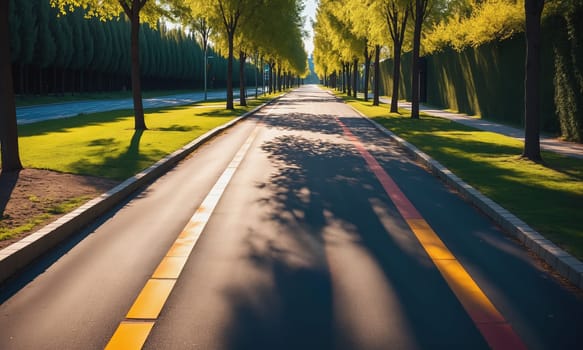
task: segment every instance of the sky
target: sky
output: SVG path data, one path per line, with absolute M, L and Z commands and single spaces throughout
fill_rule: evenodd
M 317 0 L 306 0 L 304 9 L 303 14 L 306 18 L 304 25 L 304 29 L 309 33 L 309 36 L 304 39 L 304 45 L 308 55 L 311 55 L 314 49 L 313 42 L 313 32 L 311 22 L 315 17 L 317 5 Z

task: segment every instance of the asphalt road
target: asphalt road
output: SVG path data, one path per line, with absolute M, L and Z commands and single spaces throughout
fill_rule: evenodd
M 542 269 L 529 254 L 482 215 L 409 159 L 404 153 L 348 107 L 317 87 L 303 87 L 213 140 L 160 179 L 43 260 L 0 290 L 0 349 L 102 349 L 109 343 L 120 324 L 148 328 L 145 349 L 477 349 L 486 348 L 573 349 L 583 347 L 583 299 Z M 152 301 L 162 295 L 162 308 L 151 317 L 134 311 L 147 286 L 154 283 L 171 287 L 164 293 L 160 287 Z M 160 274 L 156 267 L 165 257 L 175 259 L 189 255 L 178 277 Z
M 65 118 L 77 116 L 81 114 L 88 114 L 109 111 L 127 109 L 133 109 L 133 101 L 130 97 L 125 99 L 80 101 L 33 106 L 18 107 L 16 111 L 18 124 L 28 124 L 46 120 Z M 152 108 L 167 107 L 184 105 L 202 101 L 204 100 L 204 92 L 194 92 L 182 94 L 143 99 L 143 104 L 145 109 Z M 214 90 L 207 93 L 207 99 L 226 99 L 226 91 L 218 91 Z M 255 88 L 247 90 L 248 96 L 254 96 L 255 92 Z M 239 93 L 239 89 L 234 89 L 234 97 L 238 99 Z

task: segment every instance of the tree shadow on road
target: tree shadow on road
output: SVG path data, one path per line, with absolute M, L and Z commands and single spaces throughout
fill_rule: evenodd
M 404 346 L 408 348 L 427 347 L 440 341 L 452 341 L 446 335 L 454 331 L 453 327 L 461 327 L 451 309 L 463 313 L 458 303 L 414 239 L 400 236 L 408 229 L 402 220 L 391 220 L 391 228 L 387 227 L 375 210 L 377 203 L 386 209 L 390 217 L 398 217 L 398 213 L 356 150 L 347 142 L 309 138 L 294 134 L 280 136 L 262 145 L 262 149 L 276 167 L 268 182 L 257 184 L 258 190 L 268 188 L 271 195 L 261 198 L 260 203 L 270 209 L 270 215 L 264 219 L 275 223 L 278 228 L 278 239 L 261 232 L 247 232 L 246 239 L 249 246 L 247 259 L 259 269 L 271 273 L 273 287 L 256 286 L 250 299 L 247 293 L 237 289 L 228 291 L 227 295 L 232 301 L 234 314 L 229 331 L 229 348 L 236 349 L 307 349 L 358 348 L 369 342 L 374 342 L 384 348 Z M 335 301 L 339 285 L 333 283 L 332 269 L 352 264 L 346 261 L 331 265 L 330 260 L 344 259 L 339 255 L 344 249 L 360 251 L 381 273 L 382 279 L 376 279 L 367 287 L 373 290 L 387 288 L 395 292 L 400 309 L 392 310 L 388 300 L 360 300 L 363 310 L 381 314 L 389 319 L 397 319 L 400 326 L 393 330 L 381 329 L 387 325 L 370 321 L 369 332 L 361 333 L 338 325 L 340 314 L 347 318 L 344 302 L 356 304 L 356 300 Z M 478 347 L 474 340 L 480 337 L 470 323 L 466 323 L 457 341 Z M 310 122 L 307 117 L 302 124 L 291 120 L 288 128 L 307 130 L 314 128 L 321 122 Z M 253 299 L 268 300 L 270 308 L 259 309 Z M 350 283 L 359 283 L 360 277 L 352 275 Z M 417 343 L 399 343 L 404 339 L 416 339 Z M 429 315 L 424 311 L 430 308 L 436 311 Z M 266 124 L 280 126 L 268 120 Z M 330 119 L 322 121 L 330 124 Z M 283 121 L 281 127 L 287 128 Z

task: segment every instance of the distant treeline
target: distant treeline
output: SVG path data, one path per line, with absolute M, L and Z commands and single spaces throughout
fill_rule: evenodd
M 15 93 L 20 95 L 41 94 L 57 94 L 121 90 L 130 88 L 130 23 L 124 18 L 111 21 L 101 21 L 97 19 L 86 19 L 80 10 L 66 16 L 58 16 L 58 11 L 49 5 L 49 0 L 10 0 L 11 52 Z M 140 33 L 140 62 L 143 89 L 175 89 L 202 88 L 204 76 L 203 51 L 193 38 L 180 30 L 170 29 L 160 24 L 155 30 L 143 24 Z M 208 88 L 219 88 L 225 86 L 226 74 L 226 60 L 210 50 L 207 56 L 213 56 L 208 61 Z M 253 67 L 247 66 L 247 82 L 254 81 Z M 235 64 L 234 83 L 238 84 L 238 64 Z

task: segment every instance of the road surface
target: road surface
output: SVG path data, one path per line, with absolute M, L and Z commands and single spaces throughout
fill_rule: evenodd
M 499 231 L 495 225 L 408 158 L 406 154 L 344 104 L 315 86 L 298 89 L 211 141 L 178 166 L 27 271 L 20 278 L 2 287 L 0 314 L 0 349 L 128 349 L 128 342 L 151 349 L 571 349 L 583 348 L 583 302 L 581 295 L 561 284 L 541 267 L 523 248 Z
M 130 97 L 125 99 L 80 101 L 42 105 L 32 106 L 18 107 L 16 111 L 18 124 L 28 124 L 46 120 L 57 119 L 77 116 L 81 114 L 88 114 L 109 111 L 127 109 L 133 109 L 133 101 Z M 154 108 L 177 106 L 190 104 L 204 100 L 204 92 L 189 93 L 143 99 L 143 105 L 145 109 Z M 207 99 L 226 99 L 226 91 L 218 91 L 214 90 L 207 93 Z M 248 96 L 254 96 L 255 92 L 255 88 L 247 89 Z M 239 98 L 239 89 L 233 92 L 235 98 Z

